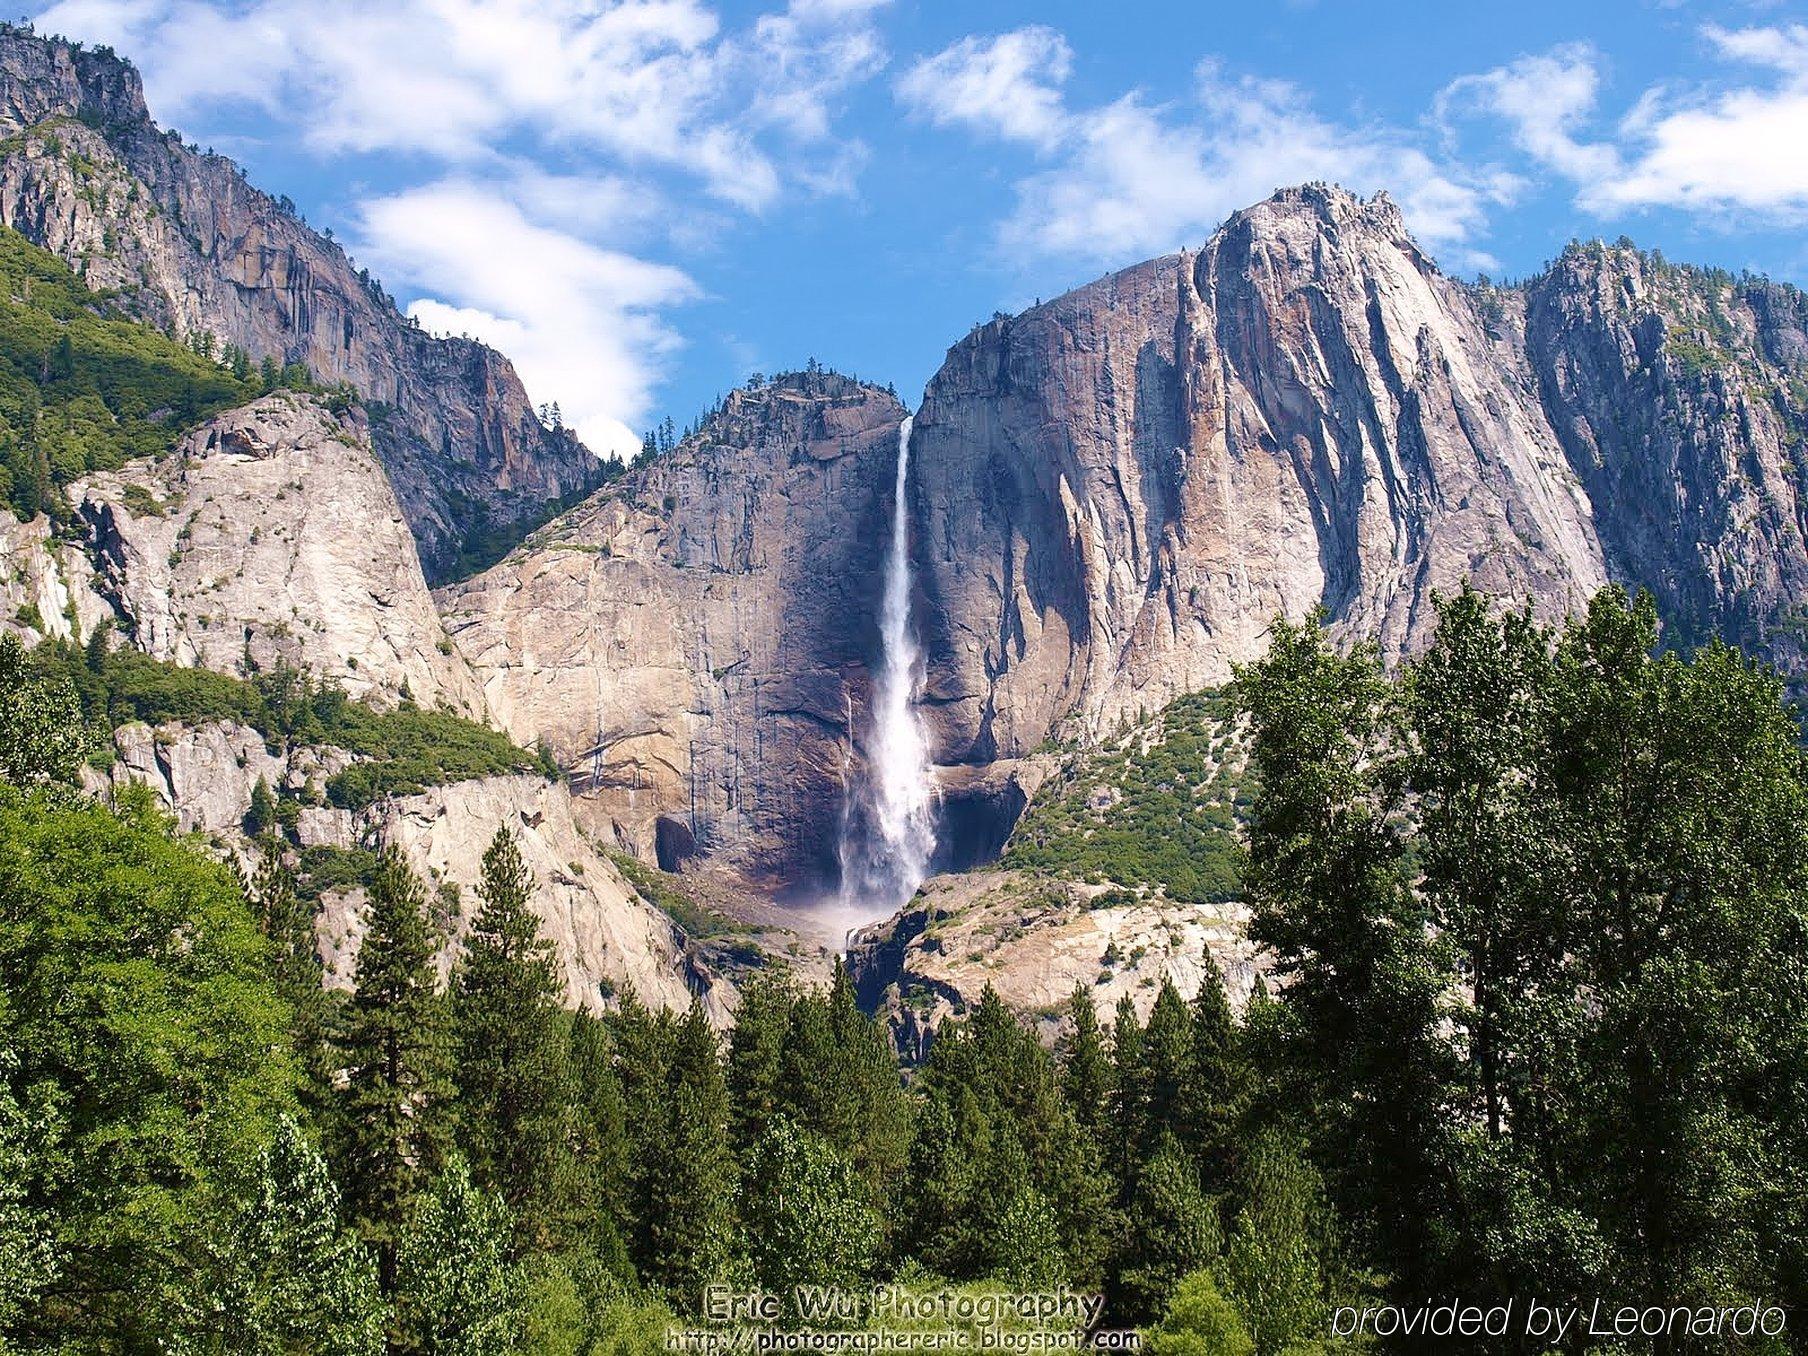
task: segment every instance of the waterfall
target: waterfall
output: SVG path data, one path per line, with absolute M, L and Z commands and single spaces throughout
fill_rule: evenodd
M 846 787 L 840 845 L 842 906 L 871 920 L 888 916 L 911 897 L 926 876 L 935 844 L 934 805 L 927 733 L 915 705 L 922 677 L 923 656 L 911 624 L 912 587 L 906 490 L 912 420 L 907 416 L 899 427 L 890 538 L 884 568 L 880 623 L 881 651 L 869 708 L 864 774 L 859 784 Z

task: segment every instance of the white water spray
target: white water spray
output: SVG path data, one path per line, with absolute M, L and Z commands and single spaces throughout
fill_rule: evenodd
M 910 604 L 912 587 L 906 490 L 912 420 L 907 416 L 899 427 L 891 537 L 884 568 L 881 616 L 881 655 L 873 686 L 863 784 L 846 790 L 840 846 L 842 907 L 870 921 L 888 916 L 912 896 L 926 876 L 935 845 L 934 792 L 930 775 L 927 733 L 915 705 L 922 679 L 923 655 L 911 625 Z

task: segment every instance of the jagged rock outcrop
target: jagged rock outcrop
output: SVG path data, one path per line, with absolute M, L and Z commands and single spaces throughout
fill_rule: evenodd
M 93 475 L 68 487 L 97 568 L 91 587 L 110 601 L 122 632 L 152 657 L 238 674 L 247 658 L 265 670 L 280 660 L 336 681 L 352 695 L 383 705 L 405 699 L 487 720 L 482 689 L 444 632 L 395 495 L 371 449 L 366 422 L 355 406 L 338 415 L 317 399 L 284 392 L 220 415 L 185 437 L 171 456 Z
M 29 645 L 47 637 L 67 641 L 85 639 L 99 623 L 112 618 L 112 608 L 93 588 L 94 569 L 88 556 L 79 543 L 57 537 L 45 515 L 23 523 L 0 507 L 0 632 L 12 632 Z
M 492 711 L 516 739 L 547 739 L 594 814 L 644 857 L 669 866 L 690 851 L 727 852 L 754 872 L 772 872 L 789 881 L 833 880 L 844 766 L 850 757 L 849 722 L 865 701 L 867 674 L 877 648 L 877 607 L 902 407 L 889 392 L 814 370 L 734 392 L 693 438 L 535 535 L 498 567 L 439 594 L 448 631 L 482 677 Z
M 1808 556 L 1798 502 L 1808 416 L 1808 300 L 1791 288 L 1665 264 L 1628 246 L 1577 246 L 1523 287 L 1468 286 L 1445 278 L 1413 242 L 1392 203 L 1308 185 L 1235 214 L 1201 249 L 1145 263 L 968 335 L 929 384 L 914 430 L 912 501 L 938 758 L 982 763 L 1023 753 L 1057 727 L 1089 734 L 1211 682 L 1260 652 L 1269 619 L 1323 605 L 1338 632 L 1398 657 L 1428 633 L 1431 595 L 1463 581 L 1559 617 L 1610 580 L 1654 590 L 1673 637 L 1734 639 L 1799 674 L 1801 609 L 1808 600 Z
M 652 1007 L 687 1008 L 695 995 L 718 1025 L 727 1022 L 733 1002 L 729 988 L 689 956 L 684 937 L 665 914 L 643 899 L 577 827 L 564 786 L 526 775 L 467 780 L 390 800 L 362 812 L 321 806 L 303 809 L 295 832 L 299 847 L 349 849 L 381 839 L 399 848 L 445 906 L 452 900 L 440 965 L 448 968 L 479 904 L 475 891 L 483 854 L 499 825 L 513 830 L 537 887 L 531 903 L 564 973 L 569 1001 L 598 1008 L 631 988 Z M 123 725 L 114 735 L 115 760 L 104 781 L 91 774 L 98 787 L 143 783 L 171 810 L 183 830 L 202 833 L 245 861 L 253 849 L 240 830 L 258 781 L 297 792 L 308 783 L 321 784 L 352 760 L 342 749 L 307 747 L 272 752 L 258 732 L 232 723 L 212 722 L 197 726 Z M 350 983 L 362 930 L 363 891 L 353 886 L 325 893 L 315 925 L 331 983 Z
M 374 408 L 374 439 L 432 575 L 444 576 L 465 544 L 489 528 L 544 518 L 549 505 L 578 495 L 600 483 L 601 463 L 567 431 L 542 427 L 508 359 L 475 341 L 427 336 L 399 313 L 384 292 L 331 241 L 309 229 L 286 204 L 249 185 L 233 161 L 188 147 L 150 120 L 137 72 L 106 49 L 88 50 L 10 29 L 0 32 L 0 221 L 66 259 L 95 289 L 112 289 L 133 312 L 183 338 L 205 335 L 279 363 L 302 362 L 324 383 L 350 382 Z
M 895 918 L 856 933 L 846 957 L 863 1006 L 885 1014 L 900 1054 L 921 1060 L 941 1022 L 968 1014 L 989 984 L 1012 1009 L 1033 1019 L 1050 1042 L 1060 1029 L 1061 1012 L 1077 985 L 1086 986 L 1103 1021 L 1108 1023 L 1119 1000 L 1127 996 L 1145 1021 L 1165 977 L 1190 1001 L 1207 976 L 1220 975 L 1235 1005 L 1246 1003 L 1258 973 L 1256 954 L 1245 933 L 1247 911 L 1238 904 L 1181 907 L 1165 901 L 1106 902 L 1106 886 L 1063 881 L 1029 872 L 990 870 L 934 878 Z
M 1803 609 L 1808 602 L 1808 499 L 1808 298 L 1795 289 L 1713 270 L 1677 268 L 1627 245 L 1596 244 L 1569 247 L 1548 271 L 1528 283 L 1507 316 L 1522 323 L 1545 412 L 1590 497 L 1603 550 L 1614 576 L 1652 590 L 1673 639 L 1694 644 L 1716 635 L 1772 660 L 1798 681 L 1804 674 Z

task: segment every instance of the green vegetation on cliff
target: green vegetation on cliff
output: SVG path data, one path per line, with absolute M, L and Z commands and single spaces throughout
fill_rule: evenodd
M 200 724 L 218 720 L 254 728 L 272 747 L 329 746 L 354 754 L 359 759 L 332 777 L 323 789 L 329 804 L 359 809 L 387 795 L 410 795 L 431 787 L 475 778 L 549 769 L 541 756 L 519 748 L 500 732 L 449 712 L 404 704 L 384 711 L 348 697 L 340 687 L 282 667 L 244 679 L 161 661 L 127 648 L 108 649 L 104 632 L 85 649 L 50 640 L 33 649 L 32 662 L 40 672 L 64 679 L 74 688 L 99 747 L 114 728 L 130 722 Z
M 0 226 L 0 501 L 22 519 L 60 510 L 60 487 L 88 472 L 116 468 L 130 459 L 167 453 L 180 435 L 205 418 L 280 386 L 314 388 L 308 373 L 301 366 L 254 368 L 247 355 L 203 335 L 191 347 L 128 317 L 107 295 L 93 291 L 58 257 L 34 246 L 14 230 Z
M 1000 863 L 1004 867 L 1035 869 L 1076 880 L 1161 890 L 1174 902 L 1189 904 L 1219 903 L 1239 896 L 1237 828 L 1254 796 L 1254 782 L 1229 698 L 1209 690 L 1180 698 L 1151 720 L 1124 731 L 1101 748 L 1069 755 L 1060 770 L 1037 796 L 1014 831 Z

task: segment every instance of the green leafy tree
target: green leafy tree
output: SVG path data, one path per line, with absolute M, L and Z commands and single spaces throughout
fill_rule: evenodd
M 1235 1307 L 1219 1291 L 1211 1271 L 1202 1269 L 1186 1277 L 1175 1290 L 1160 1324 L 1145 1333 L 1144 1349 L 1154 1356 L 1256 1356 L 1257 1347 Z
M 340 1158 L 349 1206 L 363 1236 L 376 1247 L 385 1293 L 393 1293 L 397 1245 L 410 1201 L 441 1160 L 445 1146 L 445 1105 L 449 1092 L 443 1005 L 438 995 L 423 887 L 394 847 L 383 849 L 369 889 L 365 933 L 358 952 L 355 986 L 339 1038 L 344 1076 Z
M 508 1259 L 512 1229 L 504 1203 L 475 1185 L 461 1157 L 454 1154 L 414 1209 L 401 1238 L 397 1267 L 396 1350 L 428 1356 L 507 1356 L 517 1350 L 516 1335 L 523 1316 L 520 1277 Z
M 1326 1334 L 1332 1260 L 1326 1253 L 1334 1233 L 1318 1174 L 1292 1147 L 1273 1134 L 1265 1134 L 1250 1147 L 1241 1175 L 1240 1192 L 1244 1204 L 1231 1229 L 1228 1247 L 1216 1270 L 1223 1292 L 1235 1304 L 1261 1356 L 1282 1352 Z
M 1251 936 L 1271 950 L 1284 985 L 1281 1063 L 1292 1083 L 1285 1098 L 1318 1120 L 1317 1161 L 1334 1173 L 1355 1221 L 1377 1241 L 1404 1293 L 1432 1293 L 1442 1279 L 1435 1232 L 1422 1227 L 1425 1201 L 1453 1196 L 1449 1149 L 1454 1059 L 1440 1027 L 1444 997 L 1456 987 L 1454 965 L 1413 885 L 1403 822 L 1404 775 L 1397 745 L 1398 700 L 1371 648 L 1336 654 L 1315 615 L 1302 624 L 1276 621 L 1267 657 L 1237 674 L 1236 691 L 1253 719 L 1253 757 L 1262 785 L 1249 842 L 1247 878 L 1252 902 Z
M 31 1309 L 38 1294 L 56 1278 L 59 1262 L 51 1219 L 32 1200 L 31 1182 L 41 1177 L 56 1148 L 60 1118 L 54 1103 L 54 1089 L 43 1087 L 22 1101 L 13 1089 L 20 1062 L 11 1051 L 0 1044 L 0 1356 L 16 1351 L 9 1337 Z M 4 997 L 0 997 L 0 1031 L 6 1030 Z
M 30 1219 L 50 1224 L 60 1274 L 15 1328 L 22 1346 L 53 1342 L 81 1352 L 143 1350 L 180 1329 L 179 1316 L 196 1280 L 195 1261 L 218 1219 L 222 1190 L 251 1169 L 277 1115 L 289 1102 L 296 1073 L 287 1052 L 287 1012 L 269 980 L 265 947 L 231 872 L 173 837 L 145 790 L 121 791 L 116 809 L 0 787 L 0 995 L 0 1044 L 16 1061 L 10 1081 L 19 1106 L 57 1112 L 55 1151 L 27 1177 L 23 1205 Z
M 340 1196 L 324 1162 L 291 1117 L 279 1119 L 274 1139 L 259 1163 L 254 1195 L 233 1225 L 223 1251 L 202 1336 L 190 1338 L 191 1345 L 237 1356 L 281 1356 L 301 1350 L 326 1356 L 366 1356 L 383 1350 L 388 1310 L 379 1291 L 374 1257 L 339 1218 Z
M 853 1287 L 864 1280 L 874 1263 L 882 1232 L 880 1221 L 870 1205 L 866 1188 L 852 1164 L 828 1142 L 779 1116 L 770 1121 L 744 1162 L 739 1191 L 740 1215 L 748 1237 L 755 1273 L 766 1290 L 786 1296 L 802 1285 Z
M 16 635 L 0 635 L 0 780 L 24 787 L 73 781 L 87 742 L 81 710 L 72 686 L 66 681 L 36 672 Z
M 526 1248 L 543 1247 L 570 1235 L 579 1181 L 570 1150 L 569 1036 L 561 1004 L 564 991 L 552 951 L 530 906 L 534 885 L 512 833 L 499 828 L 483 859 L 478 892 L 482 905 L 470 928 L 451 988 L 460 1142 L 476 1182 L 503 1195 Z

